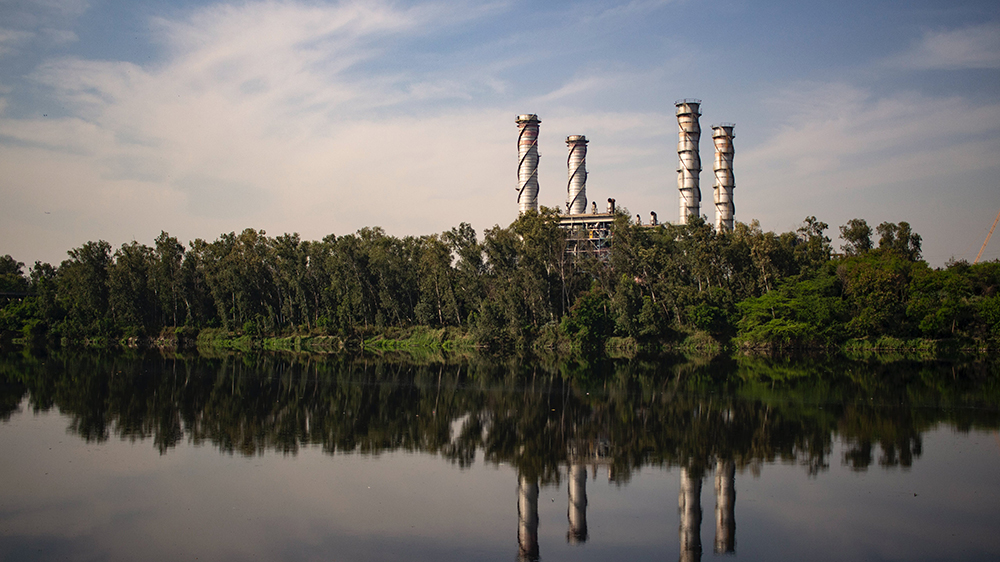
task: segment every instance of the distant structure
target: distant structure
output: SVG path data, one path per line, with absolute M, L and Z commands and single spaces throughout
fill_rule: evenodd
M 523 114 L 517 116 L 516 123 L 519 129 L 518 148 L 519 157 L 518 172 L 518 202 L 520 215 L 530 211 L 538 211 L 538 164 L 539 160 L 538 147 L 538 137 L 540 120 L 536 114 Z
M 595 202 L 588 211 L 586 159 L 589 141 L 584 134 L 566 136 L 568 174 L 566 204 L 559 221 L 560 227 L 570 231 L 566 253 L 575 256 L 592 256 L 603 260 L 609 257 L 611 245 L 611 233 L 616 214 L 615 198 L 608 198 L 607 212 L 599 213 Z M 687 223 L 688 217 L 701 215 L 700 173 L 702 168 L 699 150 L 700 136 L 701 99 L 683 99 L 675 102 L 677 120 L 679 129 L 678 154 L 679 224 Z M 735 126 L 732 122 L 712 126 L 715 149 L 715 182 L 713 187 L 716 212 L 715 228 L 720 231 L 733 229 L 735 210 L 733 195 L 735 184 L 733 172 L 733 143 Z M 539 163 L 538 140 L 540 119 L 537 114 L 516 115 L 515 121 L 519 130 L 518 145 L 518 204 L 520 214 L 538 210 L 538 167 Z M 656 211 L 651 211 L 648 223 L 644 225 L 640 214 L 634 216 L 635 224 L 654 228 L 660 226 Z
M 680 194 L 679 209 L 679 220 L 681 224 L 686 223 L 689 216 L 700 216 L 700 204 L 701 200 L 700 181 L 701 164 L 699 150 L 699 146 L 701 130 L 699 121 L 701 100 L 693 99 L 683 99 L 675 102 L 677 118 L 679 129 L 678 154 L 679 158 L 678 173 L 678 189 Z
M 567 209 L 569 215 L 577 215 L 586 213 L 587 208 L 586 183 L 587 179 L 586 160 L 587 147 L 588 141 L 584 135 L 572 135 L 565 138 L 569 151 L 567 162 L 568 173 L 567 194 Z
M 733 144 L 735 123 L 724 123 L 712 126 L 715 149 L 714 171 L 715 175 L 714 192 L 714 198 L 716 210 L 716 231 L 733 230 L 735 208 L 733 201 L 733 192 L 735 185 L 733 166 L 734 149 Z

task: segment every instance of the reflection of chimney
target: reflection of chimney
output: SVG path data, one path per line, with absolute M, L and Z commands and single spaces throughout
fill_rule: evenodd
M 700 501 L 702 482 L 700 477 L 693 479 L 688 469 L 682 467 L 680 480 L 679 505 L 680 525 L 679 529 L 680 557 L 681 562 L 698 561 L 701 557 L 702 549 L 700 533 L 700 527 L 702 516 Z
M 569 529 L 567 535 L 568 542 L 575 544 L 586 542 L 588 535 L 586 516 L 587 499 L 586 490 L 587 473 L 584 464 L 571 464 L 569 470 L 568 494 L 569 496 L 568 515 Z
M 519 157 L 518 174 L 518 198 L 519 210 L 521 214 L 530 211 L 537 211 L 538 181 L 538 166 L 539 156 L 537 147 L 540 121 L 536 114 L 523 114 L 516 117 L 516 123 L 519 129 L 518 150 Z
M 715 480 L 716 504 L 715 514 L 716 518 L 716 532 L 714 548 L 714 553 L 735 553 L 735 463 L 731 460 L 717 460 Z
M 518 528 L 519 560 L 537 561 L 539 557 L 538 536 L 538 502 L 539 488 L 536 480 L 528 478 L 522 475 L 519 479 L 518 496 L 518 507 L 519 523 Z

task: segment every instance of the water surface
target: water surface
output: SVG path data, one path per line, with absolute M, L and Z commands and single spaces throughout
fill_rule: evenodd
M 726 556 L 741 560 L 1000 560 L 1000 444 L 996 373 L 988 365 L 722 361 L 694 364 L 680 358 L 564 365 L 482 359 L 415 365 L 403 361 L 269 357 L 53 356 L 6 355 L 0 364 L 0 558 L 7 560 L 468 560 L 673 560 L 695 560 Z

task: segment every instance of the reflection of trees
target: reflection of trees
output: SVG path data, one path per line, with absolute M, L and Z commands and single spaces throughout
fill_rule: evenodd
M 196 358 L 55 354 L 47 357 L 7 356 L 0 360 L 0 393 L 5 412 L 14 411 L 27 389 L 32 409 L 43 410 L 56 406 L 71 419 L 70 430 L 89 442 L 110 439 L 151 440 L 163 454 L 184 440 L 197 444 L 210 443 L 226 452 L 252 456 L 270 450 L 293 455 L 303 446 L 320 445 L 324 451 L 372 454 L 399 450 L 433 452 L 467 467 L 480 452 L 488 462 L 513 464 L 525 480 L 542 483 L 559 481 L 561 466 L 599 455 L 619 482 L 644 465 L 680 466 L 696 474 L 709 473 L 720 459 L 751 470 L 776 459 L 800 462 L 812 474 L 825 470 L 835 437 L 847 443 L 844 463 L 861 470 L 877 460 L 882 466 L 909 466 L 922 452 L 921 432 L 943 421 L 962 429 L 1000 427 L 998 372 L 982 365 L 868 364 L 839 365 L 807 359 L 793 362 L 721 358 L 699 365 L 668 360 L 543 365 L 513 359 L 501 362 L 472 358 L 457 364 L 410 365 L 402 361 L 340 358 L 318 360 L 283 356 Z M 987 409 L 959 406 L 994 404 Z

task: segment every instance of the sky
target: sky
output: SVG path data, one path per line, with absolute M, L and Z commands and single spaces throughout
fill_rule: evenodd
M 838 226 L 860 217 L 870 224 L 906 221 L 923 237 L 924 258 L 933 266 L 976 257 L 1000 208 L 1000 5 L 994 1 L 823 2 L 715 0 L 551 1 L 296 1 L 0 0 L 0 252 L 29 265 L 37 260 L 57 264 L 86 241 L 148 244 L 164 230 L 185 243 L 251 228 L 313 240 L 378 225 L 394 236 L 434 234 L 468 222 L 479 232 L 517 217 L 517 114 L 536 113 L 540 119 L 539 204 L 564 208 L 566 197 L 566 135 L 587 135 L 588 199 L 603 202 L 610 196 L 634 214 L 655 210 L 661 220 L 678 220 L 676 99 L 702 99 L 702 214 L 714 223 L 711 124 L 735 122 L 735 219 L 781 233 L 796 229 L 808 215 L 827 223 L 835 249 L 841 245 Z M 1000 259 L 999 233 L 984 251 L 982 260 Z

